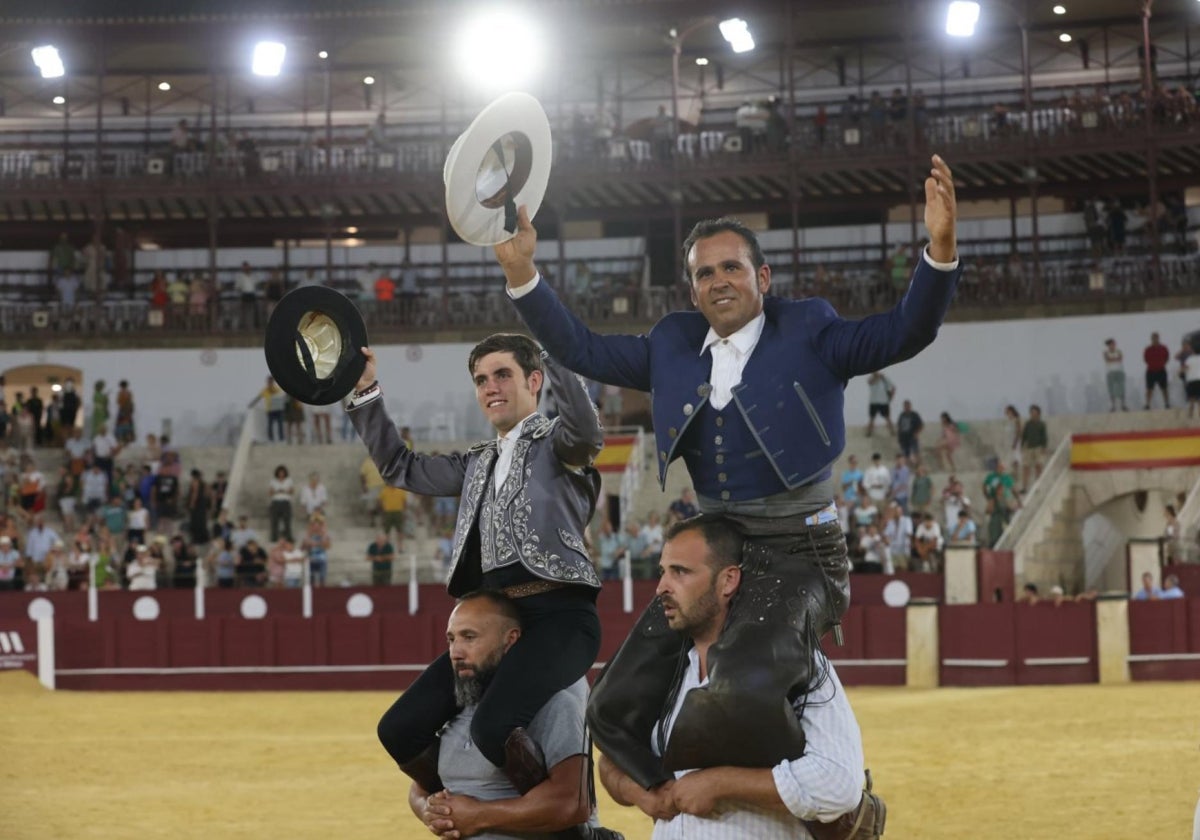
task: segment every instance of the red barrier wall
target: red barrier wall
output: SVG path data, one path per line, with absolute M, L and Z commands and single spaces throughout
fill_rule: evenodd
M 1130 601 L 1129 606 L 1130 666 L 1131 677 L 1136 680 L 1200 680 L 1200 598 L 1193 598 L 1163 601 Z

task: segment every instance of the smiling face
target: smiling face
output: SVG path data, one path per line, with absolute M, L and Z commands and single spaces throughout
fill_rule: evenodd
M 766 264 L 755 270 L 749 245 L 741 236 L 732 231 L 723 231 L 697 240 L 687 255 L 687 265 L 692 301 L 704 315 L 712 328 L 722 337 L 727 337 L 740 329 L 752 320 L 763 310 L 763 296 L 770 287 L 770 269 Z
M 487 419 L 499 433 L 505 434 L 536 409 L 543 376 L 542 371 L 534 370 L 527 377 L 511 352 L 494 352 L 481 357 L 476 363 L 473 373 L 477 402 Z

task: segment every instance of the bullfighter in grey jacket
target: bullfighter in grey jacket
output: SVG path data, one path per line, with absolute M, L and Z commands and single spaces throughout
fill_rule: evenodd
M 603 432 L 582 381 L 542 355 L 538 346 L 525 335 L 495 334 L 476 346 L 467 361 L 480 407 L 498 435 L 469 448 L 465 454 L 425 455 L 414 453 L 402 440 L 381 401 L 373 351 L 362 348 L 369 361 L 356 389 L 345 401 L 349 415 L 385 482 L 420 494 L 461 497 L 448 582 L 449 593 L 456 597 L 481 588 L 502 590 L 518 604 L 524 633 L 501 662 L 472 723 L 472 739 L 484 756 L 507 772 L 530 760 L 522 751 L 520 733 L 550 696 L 578 680 L 591 667 L 599 650 L 600 627 L 594 601 L 601 585 L 584 543 L 584 531 L 593 513 L 601 483 L 592 461 L 603 445 Z M 378 726 L 379 739 L 400 767 L 430 792 L 441 787 L 429 774 L 438 731 L 457 711 L 454 686 L 456 665 L 443 653 L 385 713 Z M 537 412 L 538 395 L 545 379 L 553 387 L 560 413 L 553 421 Z

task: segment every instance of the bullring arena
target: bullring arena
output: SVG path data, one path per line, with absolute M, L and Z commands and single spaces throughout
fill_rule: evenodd
M 553 171 L 535 220 L 541 280 L 595 332 L 645 334 L 668 313 L 694 308 L 681 242 L 698 220 L 733 215 L 758 236 L 776 297 L 824 299 L 850 320 L 904 308 L 913 271 L 930 252 L 923 181 L 936 154 L 953 169 L 960 281 L 936 340 L 916 355 L 844 386 L 845 447 L 828 466 L 853 566 L 843 645 L 824 639 L 861 727 L 867 766 L 889 810 L 885 838 L 1066 839 L 1189 838 L 1200 792 L 1200 60 L 1200 4 L 1187 0 L 758 2 L 569 0 L 481 9 L 441 0 L 241 3 L 197 0 L 176 11 L 149 0 L 12 2 L 0 9 L 0 765 L 0 839 L 431 837 L 407 807 L 407 782 L 375 738 L 378 718 L 445 647 L 456 501 L 387 490 L 341 405 L 306 405 L 265 384 L 264 328 L 284 295 L 310 285 L 342 291 L 363 315 L 388 412 L 416 453 L 462 453 L 496 433 L 477 405 L 465 367 L 470 348 L 494 331 L 524 331 L 491 248 L 469 244 L 449 221 L 443 166 L 453 142 L 496 95 L 515 89 L 536 95 L 552 127 Z M 693 479 L 660 445 L 648 393 L 592 381 L 588 392 L 604 425 L 599 508 L 587 530 L 603 636 L 593 678 L 653 599 L 664 525 L 695 512 Z M 499 214 L 517 171 L 486 156 L 475 178 L 476 200 Z M 600 821 L 635 840 L 651 837 L 650 819 L 615 803 L 597 782 Z M 787 440 L 833 443 L 797 378 L 809 414 Z

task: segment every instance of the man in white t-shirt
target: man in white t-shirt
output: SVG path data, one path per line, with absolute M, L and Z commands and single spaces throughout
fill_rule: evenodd
M 101 424 L 92 440 L 92 449 L 94 457 L 94 462 L 103 471 L 110 482 L 112 478 L 113 462 L 116 455 L 120 450 L 121 446 L 113 435 L 109 433 L 107 425 Z
M 874 453 L 872 457 L 872 463 L 864 472 L 863 485 L 868 495 L 877 506 L 881 506 L 886 500 L 891 486 L 892 478 L 889 468 L 883 464 L 880 453 Z

